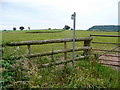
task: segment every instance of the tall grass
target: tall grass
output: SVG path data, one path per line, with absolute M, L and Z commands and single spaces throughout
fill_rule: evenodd
M 118 72 L 108 67 L 100 65 L 96 60 L 96 59 L 93 55 L 88 58 L 89 59 L 85 59 L 75 62 L 76 67 L 75 65 L 74 68 L 71 64 L 71 63 L 55 66 L 45 68 L 41 68 L 40 66 L 41 62 L 49 61 L 49 58 L 42 58 L 32 59 L 28 65 L 28 69 L 24 68 L 23 69 L 25 61 L 27 61 L 27 59 L 20 60 L 18 64 L 18 61 L 16 64 L 18 65 L 12 65 L 10 69 L 8 69 L 15 72 L 13 76 L 12 77 L 13 82 L 8 82 L 10 83 L 9 87 L 16 88 L 91 88 L 95 89 L 102 88 L 118 88 Z

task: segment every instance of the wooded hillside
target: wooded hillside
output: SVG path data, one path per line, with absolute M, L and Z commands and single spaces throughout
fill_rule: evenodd
M 87 30 L 94 31 L 109 31 L 116 32 L 120 31 L 120 25 L 95 25 L 97 26 L 93 26 Z

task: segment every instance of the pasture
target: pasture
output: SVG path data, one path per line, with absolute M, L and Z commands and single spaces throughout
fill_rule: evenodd
M 83 61 L 78 61 L 74 69 L 71 64 L 63 64 L 63 66 L 56 66 L 48 68 L 40 68 L 39 65 L 43 63 L 47 63 L 52 61 L 61 60 L 62 60 L 64 56 L 61 54 L 54 56 L 54 59 L 51 59 L 51 56 L 33 58 L 29 60 L 25 58 L 20 59 L 21 62 L 19 62 L 17 67 L 13 69 L 13 66 L 11 70 L 11 65 L 14 66 L 15 62 L 16 61 L 3 60 L 1 61 L 6 70 L 10 68 L 10 70 L 16 72 L 14 73 L 8 73 L 9 78 L 6 79 L 9 80 L 10 78 L 10 81 L 3 81 L 3 86 L 5 87 L 9 86 L 9 87 L 26 88 L 45 88 L 43 87 L 51 88 L 55 88 L 53 87 L 60 88 L 58 87 L 67 88 L 65 87 L 72 88 L 117 88 L 118 86 L 118 72 L 102 65 L 98 64 L 96 60 L 97 58 L 93 56 L 90 56 L 87 60 L 83 59 Z M 2 32 L 2 42 L 3 44 L 11 42 L 27 41 L 32 40 L 44 40 L 55 39 L 72 38 L 72 30 L 26 30 L 22 31 L 8 31 Z M 37 45 L 33 45 L 31 48 L 31 53 L 38 53 L 50 51 L 65 49 L 63 43 L 54 43 L 56 44 Z M 20 55 L 26 54 L 26 46 L 21 46 L 20 45 L 19 50 L 17 46 L 15 47 L 7 47 L 3 48 L 4 50 L 3 57 L 8 58 L 11 56 Z M 87 37 L 91 36 L 90 35 L 90 34 L 109 35 L 118 35 L 118 32 L 111 32 L 91 31 L 86 31 L 76 30 L 76 38 Z M 105 42 L 112 43 L 118 43 L 118 38 L 116 37 L 93 37 L 93 41 Z M 92 48 L 98 48 L 110 49 L 115 45 L 107 45 L 91 44 Z M 25 62 L 28 61 L 30 65 L 28 68 L 28 71 L 24 70 L 25 68 L 22 67 Z M 83 47 L 83 42 L 76 42 L 75 44 L 75 48 L 79 47 Z M 67 49 L 72 48 L 72 43 L 70 42 L 68 43 L 67 44 Z M 76 52 L 76 56 L 82 55 L 83 52 Z M 68 58 L 71 58 L 71 53 L 68 53 Z M 30 33 L 32 32 L 39 32 L 37 33 Z M 4 78 L 7 76 L 3 76 Z M 11 81 L 14 80 L 14 82 Z
M 42 40 L 57 39 L 72 38 L 72 30 L 63 30 L 65 31 L 61 30 L 49 30 L 47 31 L 49 32 L 53 31 L 52 32 L 56 31 L 55 32 L 57 31 L 57 32 L 58 33 L 25 33 L 28 32 L 44 32 L 48 30 L 24 30 L 26 31 L 14 31 L 2 32 L 2 43 L 15 42 L 23 41 L 36 40 Z M 59 43 L 60 44 L 56 44 L 42 45 L 36 45 L 32 46 L 32 53 L 38 53 L 47 51 L 58 50 L 63 49 L 63 44 Z M 107 35 L 118 35 L 118 32 L 108 32 L 92 31 L 76 31 L 76 38 L 85 37 L 89 37 L 91 33 L 92 34 Z M 118 38 L 116 37 L 112 38 L 114 37 L 93 37 L 93 40 L 91 41 L 107 42 L 118 43 Z M 110 49 L 114 46 L 112 45 L 104 45 L 92 44 L 93 49 L 94 48 L 99 48 Z M 26 48 L 25 46 L 21 46 L 21 50 L 20 49 L 19 53 L 21 52 L 23 55 L 23 53 L 25 54 L 26 53 L 25 48 Z M 78 47 L 83 46 L 83 42 L 79 42 L 75 44 L 75 47 Z M 67 43 L 67 48 L 72 48 L 72 43 Z M 60 32 L 58 32 L 58 31 L 62 31 Z
M 43 30 L 26 30 L 22 31 L 8 31 L 2 32 L 2 41 L 7 42 L 16 42 L 21 41 L 36 40 L 44 40 L 53 39 L 68 38 L 72 38 L 72 30 L 45 30 L 47 31 Z M 87 37 L 91 35 L 89 34 L 93 34 L 106 35 L 118 35 L 118 32 L 110 32 L 94 31 L 88 31 L 76 30 L 76 38 L 85 37 Z M 27 32 L 58 32 L 58 33 L 25 33 Z M 111 38 L 106 41 L 108 42 L 109 40 L 112 40 L 112 42 L 118 42 L 118 39 L 117 38 L 113 39 L 113 38 L 111 39 Z M 102 42 L 104 40 L 105 42 L 105 38 L 101 39 Z M 96 38 L 94 39 L 99 41 L 99 38 Z M 63 32 L 59 32 L 57 31 L 61 31 Z

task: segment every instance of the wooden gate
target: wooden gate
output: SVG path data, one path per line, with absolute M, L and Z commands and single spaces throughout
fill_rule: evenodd
M 67 63 L 72 61 L 72 59 L 67 59 L 67 54 L 68 52 L 72 52 L 73 51 L 72 47 L 71 49 L 67 49 L 67 44 L 65 43 L 71 42 L 74 40 L 71 38 L 63 38 L 65 39 L 60 39 L 44 40 L 39 40 L 29 41 L 13 42 L 8 43 L 2 46 L 24 46 L 26 45 L 27 47 L 26 52 L 27 50 L 27 54 L 19 56 L 16 57 L 16 56 L 11 57 L 12 60 L 16 60 L 24 57 L 25 58 L 29 58 L 27 59 L 34 57 L 38 57 L 50 55 L 62 53 L 64 53 L 64 60 L 53 62 L 45 64 L 40 65 L 44 67 L 45 66 L 47 66 L 56 65 L 64 63 Z M 34 45 L 40 45 L 47 44 L 51 44 L 53 43 L 64 43 L 64 50 L 59 50 L 46 52 L 40 53 L 31 54 L 31 46 Z M 85 37 L 83 38 L 76 38 L 75 41 L 77 42 L 82 41 L 84 42 L 84 46 L 82 47 L 75 48 L 75 51 L 84 51 L 84 56 L 76 57 L 75 60 L 77 60 L 81 59 L 86 58 L 86 55 L 87 57 L 89 52 L 92 48 L 90 45 L 92 38 L 93 37 Z M 5 59 L 4 57 L 3 59 Z
M 106 65 L 107 65 L 116 69 L 120 69 L 120 62 L 119 57 L 120 59 L 120 53 L 119 55 L 120 51 L 120 45 L 119 40 L 118 38 L 118 43 L 114 43 L 108 42 L 110 43 L 106 42 L 92 42 L 90 43 L 97 44 L 105 44 L 110 45 L 110 44 L 114 45 L 114 47 L 108 50 L 103 49 L 99 49 L 93 48 L 93 51 L 104 51 L 104 53 L 99 53 L 99 58 L 98 59 L 101 64 Z M 119 39 L 120 36 L 118 35 L 119 36 L 115 35 L 90 35 L 90 37 L 94 37 L 92 36 L 97 37 L 106 37 L 107 40 L 107 37 L 118 37 Z M 113 51 L 114 53 L 115 54 L 112 53 Z M 110 53 L 111 51 L 111 55 Z

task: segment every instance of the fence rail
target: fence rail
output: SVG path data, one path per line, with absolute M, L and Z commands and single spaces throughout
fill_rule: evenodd
M 120 45 L 120 43 L 111 43 L 99 42 L 90 42 L 92 43 L 103 44 L 111 44 L 116 45 Z
M 22 55 L 18 57 L 12 57 L 12 59 L 19 59 L 25 57 L 25 58 L 29 58 L 41 56 L 51 55 L 56 54 L 63 53 L 72 52 L 74 50 L 72 49 L 65 49 L 63 50 L 59 50 L 47 52 L 40 53 L 32 54 L 27 54 L 29 55 L 25 54 L 27 55 Z M 89 46 L 86 47 L 83 47 L 75 48 L 75 51 L 90 50 L 93 48 Z M 66 58 L 66 55 L 65 56 Z
M 90 33 L 90 37 L 94 36 L 105 37 L 120 37 L 119 35 L 91 35 Z M 112 43 L 100 42 L 92 42 L 90 43 L 103 44 L 112 44 L 117 46 L 118 48 L 120 45 L 120 43 Z M 98 49 L 92 49 L 96 51 L 101 51 L 114 52 L 120 52 L 119 50 L 112 50 L 114 49 L 110 50 L 106 50 Z
M 98 51 L 103 51 L 112 52 L 116 52 L 120 53 L 120 51 L 116 50 L 105 50 L 97 49 L 93 49 L 91 50 Z
M 27 41 L 13 42 L 5 44 L 8 46 L 15 46 L 28 45 L 33 45 L 44 44 L 57 43 L 71 42 L 74 40 L 71 38 L 66 38 L 64 39 L 58 39 L 44 40 L 39 40 Z M 76 43 L 78 41 L 84 41 L 88 40 L 86 41 L 92 40 L 92 37 L 86 37 L 82 38 L 77 38 L 75 39 Z
M 91 35 L 90 33 L 90 36 L 95 36 L 106 37 L 120 37 L 119 35 Z

